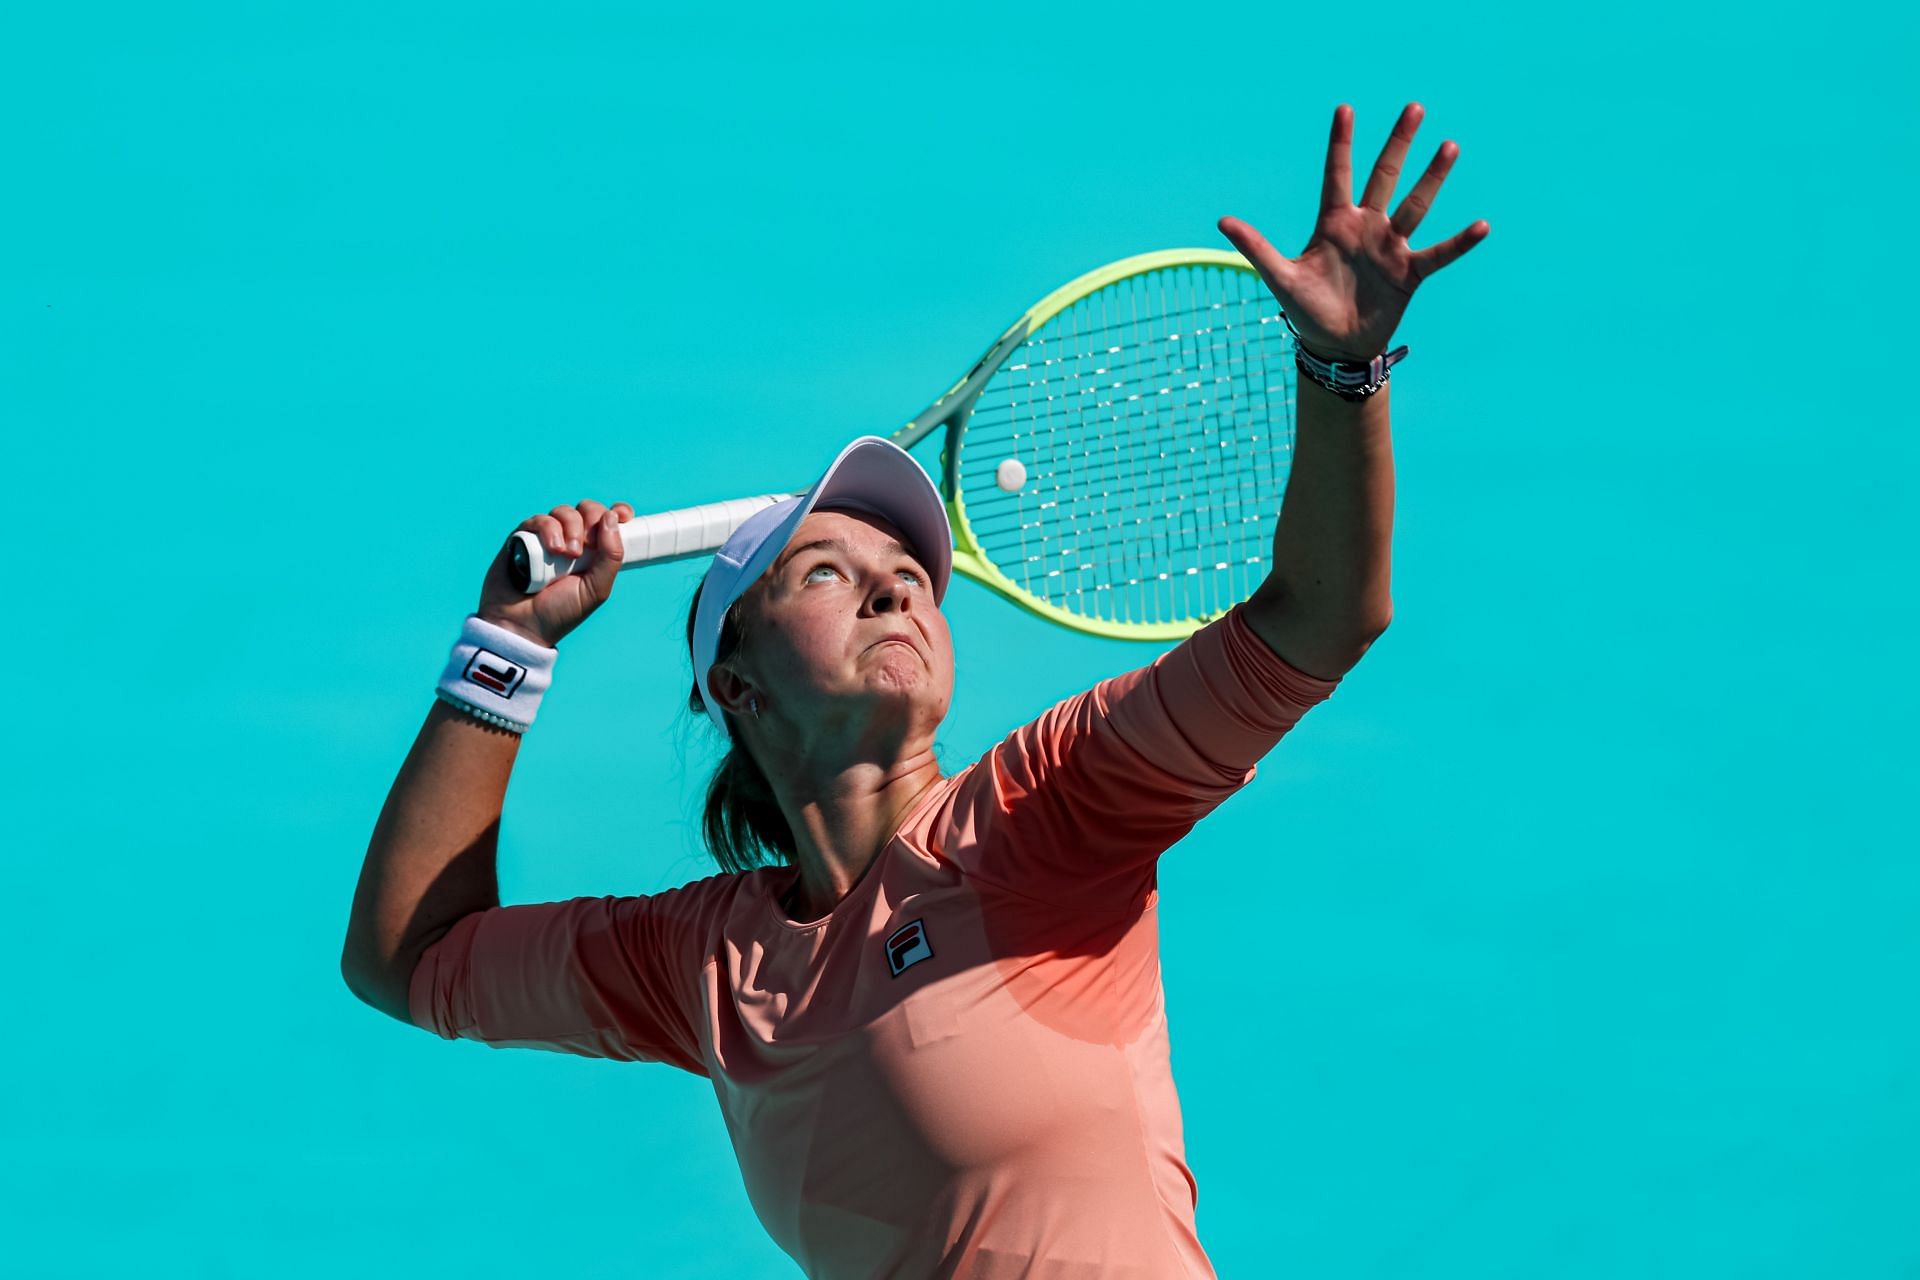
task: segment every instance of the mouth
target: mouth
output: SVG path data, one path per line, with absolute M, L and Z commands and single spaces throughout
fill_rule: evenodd
M 901 644 L 917 652 L 917 648 L 906 636 L 896 635 L 881 638 L 868 646 L 869 649 L 888 644 Z

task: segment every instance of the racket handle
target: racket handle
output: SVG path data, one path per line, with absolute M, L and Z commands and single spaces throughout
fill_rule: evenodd
M 726 501 L 633 518 L 619 526 L 624 548 L 621 570 L 709 554 L 719 549 L 736 528 L 757 512 L 796 494 L 772 494 Z M 510 548 L 509 578 L 513 585 L 531 595 L 559 577 L 572 572 L 588 558 L 549 554 L 534 533 L 516 530 Z

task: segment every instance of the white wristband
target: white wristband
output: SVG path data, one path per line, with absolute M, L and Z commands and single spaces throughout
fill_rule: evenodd
M 549 686 L 558 649 L 541 646 L 473 614 L 467 617 L 436 690 L 437 697 L 483 720 L 522 734 L 530 727 L 543 694 Z

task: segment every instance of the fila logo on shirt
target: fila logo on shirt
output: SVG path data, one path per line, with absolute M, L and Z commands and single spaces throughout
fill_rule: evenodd
M 885 948 L 892 976 L 898 976 L 912 965 L 933 956 L 922 920 L 916 920 L 896 931 L 886 940 Z
M 525 679 L 526 669 L 484 649 L 479 649 L 469 662 L 463 674 L 466 680 L 477 684 L 505 698 L 510 698 Z

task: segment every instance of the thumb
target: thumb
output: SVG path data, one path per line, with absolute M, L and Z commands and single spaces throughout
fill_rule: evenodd
M 586 573 L 595 599 L 605 601 L 612 589 L 614 580 L 620 568 L 624 553 L 624 545 L 620 532 L 620 520 L 614 510 L 608 509 L 595 527 L 593 543 L 593 560 Z
M 1225 216 L 1218 220 L 1217 227 L 1249 262 L 1256 267 L 1273 290 L 1284 298 L 1291 295 L 1289 286 L 1294 266 L 1293 262 L 1280 253 L 1252 226 L 1235 217 Z

